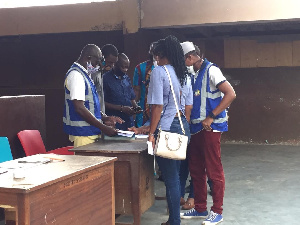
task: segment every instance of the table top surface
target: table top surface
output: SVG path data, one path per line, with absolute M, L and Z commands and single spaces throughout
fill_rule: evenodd
M 117 157 L 89 156 L 67 155 L 45 154 L 39 154 L 0 163 L 0 192 L 15 192 L 19 193 L 30 192 L 59 181 L 67 179 L 84 172 L 102 167 L 117 160 Z M 15 178 L 23 176 L 25 178 Z
M 146 139 L 136 139 L 138 140 L 127 141 L 123 140 L 118 141 L 108 140 L 100 140 L 94 143 L 79 147 L 71 149 L 70 150 L 70 151 L 74 151 L 76 153 L 93 152 L 110 153 L 116 154 L 114 153 L 140 153 L 146 151 L 147 151 L 147 146 Z

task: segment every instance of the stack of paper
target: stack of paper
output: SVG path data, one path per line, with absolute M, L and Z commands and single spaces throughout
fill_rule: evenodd
M 118 136 L 129 137 L 130 137 L 130 138 L 134 136 L 135 133 L 132 131 L 128 131 L 118 130 Z
M 125 141 L 131 140 L 135 140 L 135 136 L 134 132 L 130 131 L 128 131 L 118 130 L 118 135 L 110 137 L 105 135 L 104 136 L 104 140 L 127 140 Z

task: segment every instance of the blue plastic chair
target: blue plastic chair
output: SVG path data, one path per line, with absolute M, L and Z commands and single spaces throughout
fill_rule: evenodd
M 7 137 L 0 137 L 0 163 L 11 160 L 13 160 L 13 159 L 12 155 L 11 150 L 8 139 Z

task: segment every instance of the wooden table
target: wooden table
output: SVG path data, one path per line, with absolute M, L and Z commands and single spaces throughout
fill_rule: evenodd
M 69 224 L 76 225 L 110 225 L 115 223 L 114 206 L 114 181 L 113 177 L 114 171 L 114 162 L 117 158 L 107 157 L 91 157 L 68 155 L 58 155 L 42 154 L 27 157 L 6 162 L 0 164 L 0 168 L 10 168 L 7 173 L 0 174 L 0 205 L 14 207 L 16 211 L 16 225 L 31 225 L 52 224 L 65 225 Z M 35 161 L 44 160 L 44 157 L 51 157 L 66 160 L 64 161 L 54 160 L 45 164 L 41 163 L 30 163 L 27 161 Z M 16 179 L 12 175 L 18 171 L 24 174 L 26 178 Z M 28 163 L 19 163 L 20 160 L 26 160 Z M 15 168 L 23 166 L 21 170 Z M 105 201 L 105 207 L 102 206 Z
M 126 141 L 117 141 L 99 140 L 98 142 L 69 150 L 74 151 L 76 155 L 97 156 L 96 155 L 115 157 L 119 159 L 114 163 L 115 169 L 115 213 L 123 215 L 133 215 L 134 225 L 141 225 L 141 215 L 154 204 L 154 167 L 153 169 L 154 161 L 153 156 L 147 154 L 147 149 L 146 140 Z M 102 205 L 107 205 L 104 201 Z M 115 223 L 119 225 L 123 223 Z

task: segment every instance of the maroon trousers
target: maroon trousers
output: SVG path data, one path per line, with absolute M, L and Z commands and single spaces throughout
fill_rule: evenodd
M 190 173 L 193 181 L 194 187 L 195 210 L 199 212 L 207 211 L 207 177 L 212 181 L 213 187 L 213 205 L 210 209 L 216 213 L 222 214 L 223 208 L 222 209 L 225 189 L 225 179 L 224 172 L 221 160 L 221 150 L 220 146 L 221 132 L 215 132 L 203 130 L 191 136 L 189 156 L 189 167 Z

